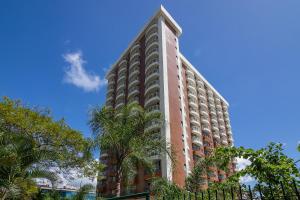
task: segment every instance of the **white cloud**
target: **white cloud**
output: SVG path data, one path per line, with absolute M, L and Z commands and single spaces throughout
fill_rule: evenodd
M 84 65 L 87 62 L 83 60 L 81 51 L 77 51 L 77 52 L 68 53 L 63 55 L 63 57 L 68 64 L 69 64 L 65 73 L 64 82 L 72 84 L 82 89 L 87 92 L 98 91 L 100 87 L 106 85 L 106 82 L 107 83 L 105 79 L 102 79 L 98 76 L 88 72 L 85 70 Z
M 237 170 L 239 171 L 245 169 L 245 167 L 251 164 L 252 163 L 248 160 L 243 158 L 236 158 L 237 164 Z
M 256 181 L 255 180 L 254 178 L 248 175 L 245 176 L 241 177 L 240 176 L 239 182 L 244 184 L 252 182 Z
M 236 158 L 237 164 L 237 171 L 243 170 L 244 169 L 249 165 L 252 163 L 248 160 L 243 158 Z M 246 184 L 247 183 L 255 181 L 256 180 L 252 177 L 248 175 L 246 175 L 242 177 L 241 176 L 239 182 L 242 183 Z

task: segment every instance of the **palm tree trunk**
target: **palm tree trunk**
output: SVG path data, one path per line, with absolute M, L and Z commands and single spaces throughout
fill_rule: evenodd
M 117 189 L 116 193 L 117 197 L 120 197 L 121 195 L 121 188 L 122 178 L 122 174 L 120 170 L 119 170 L 117 174 L 116 180 L 117 182 L 117 186 L 116 191 Z

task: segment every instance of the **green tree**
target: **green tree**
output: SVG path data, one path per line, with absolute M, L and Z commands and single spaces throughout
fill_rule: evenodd
M 94 108 L 91 113 L 90 125 L 96 136 L 96 141 L 102 152 L 108 152 L 116 162 L 115 166 L 116 172 L 116 195 L 120 197 L 121 191 L 121 184 L 130 178 L 130 175 L 134 175 L 137 166 L 142 166 L 151 171 L 153 170 L 153 163 L 151 157 L 156 154 L 165 153 L 170 154 L 165 141 L 160 136 L 160 132 L 147 131 L 147 127 L 152 125 L 161 126 L 161 122 L 160 113 L 156 112 L 151 112 L 149 113 L 145 112 L 141 106 L 134 104 L 130 104 L 118 110 L 104 108 Z
M 52 158 L 51 152 L 44 150 L 39 150 L 35 149 L 35 141 L 31 138 L 25 135 L 17 135 L 11 134 L 4 132 L 0 132 L 0 200 L 9 199 L 30 199 L 33 194 L 37 193 L 38 189 L 34 181 L 34 178 L 45 178 L 49 180 L 53 183 L 57 180 L 56 175 L 46 169 L 41 168 L 37 167 L 40 161 L 46 158 Z
M 91 145 L 88 140 L 84 139 L 81 133 L 70 128 L 63 120 L 55 121 L 51 118 L 49 110 L 37 108 L 31 108 L 23 104 L 19 101 L 14 101 L 5 97 L 0 103 L 0 175 L 0 198 L 4 199 L 9 198 L 18 198 L 20 195 L 24 199 L 28 198 L 38 191 L 33 178 L 42 177 L 53 180 L 54 174 L 48 170 L 51 166 L 66 171 L 71 168 L 83 169 L 89 172 L 93 171 L 90 164 L 93 160 L 91 154 Z
M 185 183 L 185 187 L 188 191 L 193 192 L 199 192 L 202 190 L 201 185 L 204 183 L 205 179 L 204 177 L 207 173 L 207 168 L 209 164 L 210 164 L 208 159 L 202 158 L 198 160 L 190 174 L 186 178 Z
M 176 199 L 182 195 L 184 191 L 175 184 L 171 182 L 164 178 L 154 178 L 151 185 L 151 192 L 155 195 L 155 199 Z

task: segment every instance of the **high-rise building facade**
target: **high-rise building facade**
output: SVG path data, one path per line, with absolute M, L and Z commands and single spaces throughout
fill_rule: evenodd
M 147 112 L 161 112 L 164 117 L 163 128 L 154 122 L 147 126 L 147 131 L 160 132 L 161 135 L 176 153 L 176 163 L 173 168 L 170 159 L 165 155 L 161 155 L 154 158 L 153 162 L 155 163 L 157 175 L 167 178 L 183 188 L 185 181 L 185 177 L 190 173 L 198 159 L 202 157 L 208 156 L 213 149 L 219 146 L 229 146 L 233 145 L 233 140 L 228 111 L 228 103 L 208 82 L 199 72 L 181 53 L 179 49 L 179 37 L 182 32 L 181 28 L 165 9 L 162 6 L 157 12 L 110 69 L 106 77 L 108 81 L 106 102 L 106 106 L 117 109 L 129 103 L 136 102 L 143 106 Z M 109 155 L 105 153 L 100 156 L 100 159 L 108 165 L 105 180 L 99 181 L 97 189 L 100 193 L 108 195 L 114 192 L 115 179 L 112 174 L 113 167 L 109 160 Z M 229 174 L 214 167 L 210 167 L 203 182 L 203 187 L 207 186 L 209 181 L 223 181 Z M 138 176 L 130 187 L 133 192 L 140 192 L 148 188 L 147 175 L 144 171 L 139 171 Z M 233 173 L 234 168 L 233 164 L 229 173 Z

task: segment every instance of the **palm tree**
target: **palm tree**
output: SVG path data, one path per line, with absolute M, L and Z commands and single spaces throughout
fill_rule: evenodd
M 90 126 L 95 134 L 96 141 L 102 153 L 107 151 L 116 161 L 116 195 L 120 197 L 121 191 L 121 183 L 126 182 L 131 174 L 133 174 L 137 166 L 142 166 L 151 171 L 153 168 L 153 163 L 150 157 L 156 154 L 165 153 L 170 156 L 169 151 L 165 142 L 160 136 L 160 132 L 147 131 L 147 127 L 152 125 L 161 126 L 161 118 L 159 112 L 145 112 L 143 108 L 136 104 L 129 104 L 118 110 L 104 108 L 94 108 L 91 113 Z
M 53 183 L 56 181 L 56 175 L 53 173 L 45 169 L 39 168 L 38 165 L 41 161 L 52 156 L 47 150 L 35 149 L 35 140 L 25 135 L 16 134 L 4 132 L 0 132 L 0 200 L 11 199 L 29 199 L 35 193 L 37 193 L 38 189 L 34 180 L 36 178 L 45 178 L 49 180 Z

